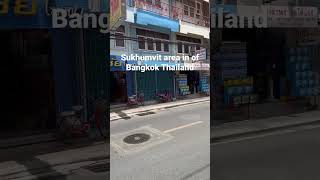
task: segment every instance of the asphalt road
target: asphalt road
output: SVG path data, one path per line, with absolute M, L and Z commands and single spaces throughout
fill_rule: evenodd
M 211 167 L 211 179 L 216 180 L 301 180 L 316 180 L 320 179 L 320 126 L 312 125 L 289 129 L 271 133 L 260 135 L 235 139 L 216 144 L 211 145 L 211 156 L 212 160 Z
M 111 176 L 112 180 L 210 180 L 210 141 L 209 137 L 210 133 L 209 128 L 210 123 L 209 102 L 206 103 L 196 104 L 173 108 L 142 116 L 137 116 L 130 119 L 111 122 L 111 150 L 110 154 Z M 148 141 L 140 144 L 129 144 L 122 142 L 126 136 L 142 132 L 151 135 Z

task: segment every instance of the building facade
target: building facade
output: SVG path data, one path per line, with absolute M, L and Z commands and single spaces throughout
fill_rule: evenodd
M 209 48 L 209 5 L 208 1 L 202 1 L 150 0 L 128 0 L 126 7 L 126 17 L 116 31 L 111 33 L 110 50 L 111 48 L 111 61 L 112 81 L 117 87 L 112 96 L 113 102 L 126 102 L 127 97 L 138 93 L 143 92 L 145 96 L 145 100 L 151 100 L 155 99 L 157 93 L 164 91 L 168 91 L 176 98 L 179 94 L 179 89 L 177 81 L 180 72 L 170 71 L 156 71 L 142 72 L 124 71 L 125 64 L 120 61 L 122 54 L 130 55 L 131 54 L 136 54 L 141 56 L 146 55 L 164 55 L 162 56 L 190 55 L 194 54 L 198 51 L 202 50 L 204 57 L 201 61 L 199 68 L 202 64 L 204 70 L 209 71 L 208 62 L 209 56 L 206 50 Z M 162 62 L 145 61 L 145 64 L 154 64 Z M 193 77 L 191 72 L 183 72 L 189 75 L 190 82 Z M 166 64 L 175 65 L 175 62 L 166 62 Z

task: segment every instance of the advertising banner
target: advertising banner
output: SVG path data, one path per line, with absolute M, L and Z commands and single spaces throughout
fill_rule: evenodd
M 125 8 L 123 8 L 122 4 L 122 0 L 109 0 L 111 1 L 110 4 L 110 28 L 111 30 L 115 30 L 123 17 L 124 17 L 125 13 Z

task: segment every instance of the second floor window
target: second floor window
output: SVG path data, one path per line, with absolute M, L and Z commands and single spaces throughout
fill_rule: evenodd
M 143 50 L 156 51 L 169 52 L 169 42 L 170 36 L 167 34 L 156 32 L 151 31 L 142 29 L 137 29 L 138 45 L 138 49 Z
M 195 52 L 196 50 L 200 50 L 201 49 L 200 44 L 201 46 L 201 40 L 196 38 L 187 37 L 185 36 L 177 35 L 177 37 L 178 45 L 177 43 L 178 53 L 185 54 L 191 54 Z
M 125 39 L 124 41 L 125 33 L 125 27 L 123 26 L 118 26 L 120 27 L 116 30 L 115 37 L 115 43 L 116 47 L 125 47 Z

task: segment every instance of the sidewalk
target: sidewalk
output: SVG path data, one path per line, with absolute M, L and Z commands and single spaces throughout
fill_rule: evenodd
M 70 146 L 55 142 L 45 143 L 26 146 L 4 149 L 0 149 L 0 179 L 36 179 L 40 178 L 47 179 L 57 177 L 67 177 L 76 171 L 99 162 L 104 162 L 108 161 L 109 147 L 106 142 L 98 142 L 86 145 L 87 146 Z
M 160 111 L 171 108 L 182 106 L 199 103 L 205 102 L 209 102 L 210 101 L 210 97 L 202 97 L 200 98 L 190 99 L 184 100 L 180 100 L 172 102 L 149 105 L 148 105 L 137 107 L 131 109 L 115 111 L 111 111 L 110 114 L 110 121 L 113 121 L 121 119 L 128 119 L 132 118 L 132 117 L 140 114 L 141 113 L 152 113 L 158 111 Z
M 313 124 L 320 123 L 320 110 L 316 110 L 298 114 L 294 114 L 286 116 L 281 116 L 262 119 L 254 120 L 254 119 L 242 121 L 226 123 L 221 125 L 216 126 L 211 128 L 211 143 L 217 142 L 226 139 L 236 137 L 264 132 L 266 132 L 288 128 L 297 126 Z

